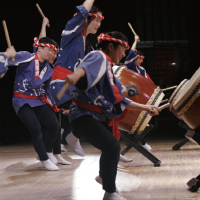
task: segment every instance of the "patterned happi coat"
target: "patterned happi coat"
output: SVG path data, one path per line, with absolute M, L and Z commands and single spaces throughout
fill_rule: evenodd
M 123 87 L 121 83 L 118 78 L 113 75 L 111 59 L 105 54 L 101 51 L 92 51 L 84 58 L 82 63 L 77 67 L 85 69 L 86 76 L 78 81 L 75 88 L 71 92 L 74 98 L 79 102 L 89 105 L 93 105 L 99 107 L 104 113 L 100 113 L 93 111 L 87 109 L 74 103 L 70 107 L 70 121 L 71 121 L 82 115 L 90 115 L 97 120 L 104 121 L 108 118 L 110 119 L 114 119 L 122 115 L 125 109 L 131 101 L 124 96 L 122 92 Z
M 64 80 L 65 82 L 66 75 L 73 73 L 76 68 L 86 54 L 93 50 L 93 48 L 89 42 L 86 38 L 86 36 L 82 31 L 84 23 L 87 18 L 89 13 L 83 5 L 81 5 L 76 7 L 76 13 L 77 13 L 72 19 L 68 21 L 65 28 L 62 33 L 62 39 L 61 37 L 60 47 L 57 60 L 54 66 L 54 70 L 53 72 L 51 84 L 52 94 L 54 98 L 57 105 L 59 105 L 68 101 L 72 99 L 72 96 L 70 95 L 70 91 L 74 89 L 71 87 L 64 95 L 60 101 L 56 101 L 56 96 L 58 92 L 63 86 Z
M 52 74 L 53 70 L 50 65 L 47 61 L 44 67 L 39 74 L 37 81 L 35 79 L 35 55 L 25 51 L 20 51 L 22 52 L 17 52 L 14 63 L 9 59 L 6 58 L 5 54 L 0 53 L 0 73 L 4 72 L 5 73 L 7 72 L 8 68 L 8 66 L 15 66 L 17 67 L 15 80 L 14 87 L 14 93 L 18 93 L 29 96 L 34 97 L 38 97 L 43 94 L 52 106 L 54 101 L 51 95 L 50 84 Z M 28 104 L 32 107 L 34 107 L 46 104 L 47 103 L 43 102 L 40 98 L 35 99 L 31 99 L 18 97 L 14 95 L 13 100 L 13 106 L 16 112 L 17 113 L 22 106 L 27 103 Z

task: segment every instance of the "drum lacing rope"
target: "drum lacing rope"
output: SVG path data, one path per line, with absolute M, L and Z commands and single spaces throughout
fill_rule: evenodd
M 193 97 L 198 91 L 200 88 L 200 81 L 192 92 L 187 98 L 176 110 L 177 113 L 179 113 L 190 101 Z

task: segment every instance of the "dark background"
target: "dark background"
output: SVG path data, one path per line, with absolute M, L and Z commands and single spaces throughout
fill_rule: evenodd
M 189 1 L 183 0 L 96 0 L 94 5 L 100 8 L 104 13 L 105 18 L 97 35 L 92 35 L 89 38 L 95 48 L 96 36 L 102 32 L 113 31 L 120 31 L 128 36 L 130 47 L 135 39 L 127 23 L 130 22 L 137 33 L 140 37 L 141 42 L 138 43 L 137 49 L 143 52 L 145 59 L 142 65 L 147 71 L 156 84 L 162 88 L 177 85 L 185 78 L 189 79 L 199 66 L 199 45 L 200 41 L 199 20 L 199 2 L 192 0 Z M 49 18 L 51 27 L 47 29 L 47 36 L 55 40 L 59 45 L 62 30 L 64 29 L 65 25 L 75 12 L 75 6 L 83 3 L 83 0 L 62 0 L 54 1 L 48 0 L 32 1 L 5 1 L 1 2 L 0 20 L 6 20 L 7 25 L 11 41 L 17 51 L 27 51 L 32 52 L 33 37 L 39 36 L 42 22 L 42 18 L 35 6 L 38 2 L 46 17 Z M 12 106 L 12 97 L 15 73 L 15 66 L 9 68 L 9 70 L 5 77 L 0 80 L 0 138 L 1 144 L 9 144 L 30 139 L 30 135 L 27 130 L 17 117 Z M 166 108 L 160 115 L 153 118 L 152 122 L 156 128 L 146 136 L 153 138 L 174 138 L 178 137 L 183 138 L 185 131 L 177 126 L 179 120 Z M 7 46 L 4 33 L 3 26 L 0 26 L 0 52 L 6 51 Z M 173 91 L 168 91 L 165 98 L 169 98 Z

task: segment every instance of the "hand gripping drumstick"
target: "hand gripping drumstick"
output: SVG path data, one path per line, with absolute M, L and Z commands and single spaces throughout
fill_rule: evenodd
M 136 33 L 129 22 L 128 23 L 128 24 L 130 28 L 135 36 L 138 35 Z M 138 41 L 140 41 L 139 39 Z
M 5 20 L 2 21 L 3 24 L 5 35 L 7 42 L 8 48 L 12 47 L 11 46 L 11 44 L 8 31 L 7 26 Z M 11 62 L 15 62 L 15 59 L 14 58 L 10 59 L 13 61 Z
M 62 97 L 66 91 L 70 86 L 70 84 L 69 83 L 65 81 L 64 84 L 64 85 L 61 89 L 56 96 L 57 100 L 61 100 Z
M 163 105 L 159 107 L 157 108 L 161 110 L 162 110 L 170 106 L 170 103 L 167 103 Z M 149 111 L 153 114 L 156 112 L 153 110 Z
M 38 10 L 43 18 L 45 18 L 45 16 L 42 11 L 39 5 L 37 3 L 36 6 L 38 9 Z M 47 26 L 50 27 L 50 24 L 48 22 Z

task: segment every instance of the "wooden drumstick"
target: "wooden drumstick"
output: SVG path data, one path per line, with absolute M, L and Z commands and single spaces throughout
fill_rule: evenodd
M 12 47 L 11 46 L 11 44 L 8 31 L 7 26 L 5 20 L 2 21 L 3 24 L 5 35 L 7 42 L 8 48 Z M 14 58 L 10 59 L 13 61 L 11 62 L 15 62 L 15 59 Z
M 168 99 L 166 99 L 162 101 L 161 100 L 160 104 L 164 103 L 168 101 Z
M 43 18 L 45 18 L 45 16 L 42 11 L 39 5 L 40 4 L 36 4 L 36 6 L 38 9 L 38 10 Z M 50 24 L 48 22 L 47 26 L 50 27 Z
M 63 87 L 61 89 L 56 96 L 57 100 L 61 100 L 62 97 L 66 91 L 70 86 L 71 85 L 67 82 L 65 82 Z
M 167 103 L 163 105 L 159 107 L 157 108 L 161 110 L 162 110 L 170 106 L 170 103 Z M 149 112 L 153 113 L 151 114 L 154 114 L 156 112 L 153 110 Z
M 137 35 L 133 28 L 132 29 L 132 25 L 128 22 L 128 24 L 130 28 L 135 36 Z M 139 39 L 138 41 L 140 41 Z
M 177 86 L 173 86 L 168 88 L 162 89 L 162 91 L 165 91 L 177 88 Z

